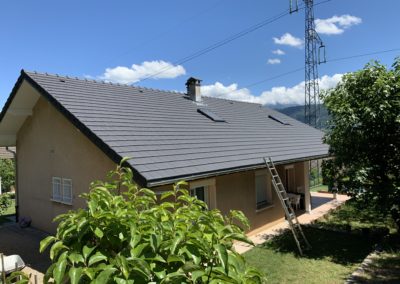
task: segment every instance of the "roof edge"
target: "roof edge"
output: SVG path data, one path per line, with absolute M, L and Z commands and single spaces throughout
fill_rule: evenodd
M 118 154 L 105 143 L 84 124 L 69 111 L 38 83 L 32 78 L 22 69 L 21 74 L 10 95 L 0 115 L 0 123 L 14 98 L 21 84 L 25 80 L 35 89 L 48 101 L 69 121 L 77 128 L 93 143 L 116 164 L 120 163 L 123 157 Z M 132 167 L 129 163 L 125 162 L 124 166 L 131 168 L 135 177 L 135 181 L 141 186 L 147 186 L 147 181 L 137 170 Z
M 179 181 L 183 180 L 188 181 L 192 181 L 200 179 L 209 178 L 218 176 L 228 174 L 251 170 L 266 168 L 265 162 L 261 164 L 256 164 L 248 166 L 231 168 L 224 169 L 216 171 L 205 172 L 193 175 L 183 176 L 179 176 L 173 177 L 169 179 L 149 180 L 148 183 L 148 187 L 153 187 L 172 184 Z M 331 156 L 328 154 L 322 154 L 324 155 L 319 155 L 304 157 L 296 159 L 291 159 L 279 161 L 274 162 L 275 165 L 280 165 L 290 163 L 306 161 L 324 158 Z
M 24 75 L 25 75 L 24 69 L 21 69 L 20 74 L 20 75 L 18 78 L 16 83 L 15 83 L 13 88 L 11 92 L 4 105 L 0 114 L 0 123 L 1 123 L 4 117 L 14 98 L 24 79 Z

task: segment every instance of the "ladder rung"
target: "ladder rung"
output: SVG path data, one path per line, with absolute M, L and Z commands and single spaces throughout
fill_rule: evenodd
M 279 177 L 279 175 L 273 175 L 274 178 Z

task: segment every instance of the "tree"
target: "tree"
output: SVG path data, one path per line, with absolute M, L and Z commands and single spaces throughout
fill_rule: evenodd
M 2 185 L 2 192 L 9 192 L 11 189 L 11 185 L 12 187 L 15 183 L 15 173 L 14 160 L 12 159 L 0 159 L 0 174 Z
M 41 241 L 40 250 L 43 251 L 51 244 L 50 254 L 53 264 L 48 268 L 45 279 L 53 278 L 56 283 L 150 283 L 262 283 L 263 279 L 259 272 L 247 266 L 243 257 L 233 250 L 233 240 L 251 243 L 244 233 L 243 226 L 248 226 L 248 219 L 240 212 L 232 210 L 228 216 L 223 217 L 218 210 L 208 210 L 205 203 L 189 195 L 187 190 L 183 189 L 185 182 L 180 182 L 173 186 L 173 190 L 164 192 L 159 199 L 152 190 L 140 188 L 133 182 L 131 169 L 119 166 L 109 174 L 111 182 L 93 182 L 89 193 L 82 196 L 87 199 L 87 209 L 79 209 L 59 216 L 55 219 L 60 222 L 55 236 L 50 236 Z
M 400 197 L 400 67 L 400 59 L 396 59 L 391 69 L 377 62 L 372 62 L 366 65 L 362 70 L 344 75 L 337 87 L 324 93 L 322 97 L 331 117 L 328 130 L 325 136 L 325 141 L 330 147 L 330 153 L 335 157 L 334 161 L 335 171 L 339 180 L 344 185 L 348 192 L 364 205 L 373 206 L 377 209 L 387 213 L 391 212 L 396 224 L 400 225 L 399 213 Z

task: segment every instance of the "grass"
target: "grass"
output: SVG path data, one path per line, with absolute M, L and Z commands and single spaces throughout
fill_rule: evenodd
M 353 235 L 345 233 L 335 232 L 317 228 L 309 227 L 303 227 L 304 231 L 309 241 L 312 245 L 312 250 L 305 252 L 304 256 L 299 256 L 297 249 L 290 231 L 284 233 L 251 250 L 244 255 L 247 261 L 252 265 L 258 268 L 265 273 L 269 283 L 341 283 L 354 271 L 373 248 L 374 241 L 366 236 Z
M 328 192 L 328 186 L 326 185 L 316 185 L 318 186 L 310 187 L 310 191 L 313 192 L 323 191 Z
M 261 245 L 256 247 L 244 254 L 247 261 L 252 265 L 258 268 L 266 274 L 268 282 L 273 283 L 343 283 L 359 266 L 367 255 L 373 251 L 377 243 L 381 244 L 383 252 L 376 257 L 371 265 L 359 279 L 358 283 L 400 283 L 400 237 L 391 218 L 368 208 L 360 208 L 354 201 L 349 200 L 346 204 L 317 221 L 316 226 L 303 226 L 304 231 L 313 249 L 305 252 L 304 256 L 299 256 L 291 232 L 287 231 Z M 383 238 L 389 231 L 391 233 Z
M 12 198 L 10 206 L 4 211 L 2 215 L 0 215 L 0 226 L 3 223 L 7 222 L 9 220 L 5 217 L 10 216 L 15 214 L 15 200 L 13 199 Z
M 391 217 L 390 216 L 386 216 L 370 208 L 366 207 L 361 208 L 352 200 L 348 200 L 340 209 L 333 212 L 318 220 L 318 222 L 316 223 L 328 228 L 335 228 L 347 230 L 361 230 L 364 228 L 372 229 L 381 228 L 387 228 L 392 233 L 396 233 L 396 227 Z

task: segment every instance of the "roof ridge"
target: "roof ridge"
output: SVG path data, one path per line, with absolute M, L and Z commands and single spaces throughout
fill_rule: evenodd
M 136 89 L 141 89 L 154 91 L 163 92 L 173 93 L 178 94 L 182 94 L 186 95 L 186 93 L 173 90 L 168 90 L 152 88 L 148 87 L 138 86 L 134 86 L 129 84 L 115 83 L 114 83 L 110 81 L 95 79 L 89 78 L 91 77 L 82 78 L 75 76 L 62 75 L 55 73 L 42 72 L 34 71 L 24 70 L 22 71 L 28 74 L 31 73 L 47 76 L 51 76 L 60 78 L 71 79 L 82 81 L 90 82 L 98 84 L 106 84 L 118 86 L 130 87 Z
M 46 76 L 52 76 L 60 78 L 71 79 L 73 79 L 81 81 L 92 82 L 98 84 L 106 84 L 118 86 L 130 87 L 136 89 L 149 90 L 151 91 L 164 92 L 176 94 L 179 94 L 188 95 L 184 92 L 182 92 L 174 90 L 169 90 L 153 88 L 140 86 L 134 86 L 129 84 L 115 83 L 109 81 L 89 78 L 88 77 L 82 78 L 75 76 L 72 77 L 67 75 L 62 75 L 55 73 L 42 72 L 34 71 L 30 71 L 24 70 L 25 73 L 31 73 L 38 74 Z M 204 97 L 213 99 L 222 100 L 230 102 L 239 103 L 253 104 L 263 106 L 263 105 L 259 103 L 242 101 L 229 99 L 225 98 L 220 98 L 209 96 L 202 95 L 202 97 Z

